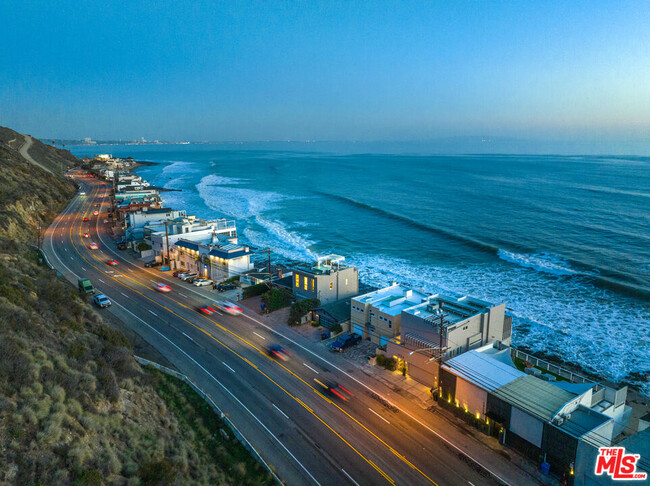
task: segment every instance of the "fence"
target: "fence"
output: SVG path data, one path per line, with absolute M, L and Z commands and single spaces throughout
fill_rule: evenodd
M 206 393 L 185 375 L 172 369 L 138 356 L 133 356 L 142 366 L 150 365 L 162 372 L 178 378 L 186 383 L 208 403 L 230 429 L 235 437 L 269 472 L 278 484 L 284 484 L 269 465 L 252 445 L 215 403 L 210 396 Z
M 514 358 L 518 358 L 528 362 L 537 367 L 555 374 L 564 378 L 573 383 L 593 383 L 594 379 L 590 379 L 561 367 L 550 363 L 546 361 L 512 347 L 511 348 L 511 356 Z

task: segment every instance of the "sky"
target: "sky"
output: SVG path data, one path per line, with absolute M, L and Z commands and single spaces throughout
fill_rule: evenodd
M 483 136 L 557 140 L 591 140 L 650 144 L 650 5 L 644 1 L 479 2 L 475 1 L 302 1 L 298 2 L 200 1 L 1 1 L 0 8 L 0 124 L 43 138 L 145 139 L 202 141 L 249 140 L 427 140 L 445 137 Z

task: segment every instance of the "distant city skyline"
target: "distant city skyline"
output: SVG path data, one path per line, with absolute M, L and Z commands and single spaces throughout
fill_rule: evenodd
M 7 2 L 0 5 L 0 14 L 9 20 L 0 32 L 0 42 L 5 48 L 0 60 L 0 124 L 43 138 L 112 140 L 229 141 L 289 140 L 386 141 L 392 142 L 476 136 L 552 142 L 629 145 L 635 153 L 650 152 L 650 20 L 647 2 L 554 2 L 488 3 L 466 2 L 289 2 L 284 4 L 189 2 L 105 4 L 101 2 Z

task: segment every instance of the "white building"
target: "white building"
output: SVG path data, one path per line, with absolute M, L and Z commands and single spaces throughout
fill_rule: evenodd
M 146 232 L 144 228 L 148 226 L 163 225 L 163 221 L 181 218 L 187 218 L 186 210 L 174 210 L 170 208 L 161 208 L 159 209 L 151 209 L 129 213 L 126 219 L 126 237 L 128 241 L 143 239 Z
M 173 267 L 197 273 L 202 276 L 216 281 L 220 281 L 240 274 L 253 268 L 250 258 L 252 254 L 248 246 L 231 243 L 220 245 L 201 244 L 185 239 L 180 239 L 174 243 L 173 249 L 170 253 L 173 259 Z

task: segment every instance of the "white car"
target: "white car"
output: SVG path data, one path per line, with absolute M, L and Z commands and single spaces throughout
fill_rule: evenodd
M 199 279 L 194 282 L 194 286 L 195 286 L 199 287 L 212 285 L 214 283 L 213 280 L 207 279 Z
M 103 308 L 110 306 L 112 304 L 110 300 L 103 294 L 99 294 L 93 297 L 93 301 L 98 307 Z
M 171 290 L 171 288 L 165 284 L 163 283 L 158 283 L 154 285 L 154 289 L 160 292 L 170 292 Z

